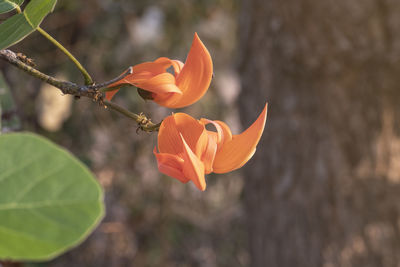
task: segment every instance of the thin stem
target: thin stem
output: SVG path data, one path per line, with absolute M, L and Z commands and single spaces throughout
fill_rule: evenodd
M 159 127 L 161 123 L 156 124 L 152 123 L 150 119 L 149 119 L 143 114 L 142 113 L 138 115 L 129 111 L 115 103 L 111 102 L 107 100 L 103 100 L 104 105 L 114 110 L 119 112 L 127 117 L 128 117 L 134 120 L 139 124 L 139 128 L 143 130 L 144 131 L 149 132 L 158 131 Z
M 85 81 L 85 85 L 89 85 L 93 84 L 93 81 L 91 77 L 87 71 L 86 70 L 74 56 L 61 44 L 45 31 L 42 28 L 38 27 L 37 30 L 40 33 L 51 42 L 67 55 L 71 61 L 73 61 L 84 77 Z
M 15 8 L 15 9 L 18 14 L 22 12 L 20 6 L 17 5 Z
M 129 67 L 127 71 L 124 72 L 124 73 L 117 77 L 109 81 L 98 84 L 92 85 L 89 87 L 96 89 L 103 88 L 99 91 L 105 92 L 108 91 L 115 90 L 115 88 L 111 88 L 111 89 L 108 88 L 104 88 L 125 78 L 128 75 L 133 73 L 133 68 L 131 67 Z

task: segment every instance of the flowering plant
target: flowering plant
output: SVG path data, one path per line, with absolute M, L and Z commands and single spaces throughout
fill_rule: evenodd
M 169 116 L 159 123 L 154 123 L 142 113 L 136 114 L 111 101 L 122 85 L 136 86 L 141 96 L 167 108 L 181 108 L 194 104 L 204 96 L 210 85 L 213 75 L 213 65 L 210 53 L 196 32 L 185 63 L 179 60 L 161 57 L 153 61 L 134 65 L 112 80 L 101 83 L 95 83 L 90 74 L 67 49 L 40 27 L 41 22 L 53 10 L 57 0 L 32 0 L 22 9 L 23 0 L 0 0 L 0 14 L 13 11 L 17 12 L 0 24 L 0 59 L 57 88 L 64 94 L 73 95 L 77 99 L 84 97 L 90 98 L 101 106 L 117 112 L 135 121 L 140 129 L 147 132 L 158 132 L 158 143 L 153 152 L 160 172 L 185 183 L 192 181 L 197 188 L 203 192 L 206 188 L 205 174 L 224 173 L 238 169 L 251 159 L 261 138 L 265 126 L 267 111 L 267 104 L 254 123 L 241 134 L 233 135 L 227 124 L 218 120 L 203 119 L 198 120 L 185 113 L 176 113 Z M 103 190 L 86 166 L 70 153 L 41 136 L 30 133 L 18 133 L 3 127 L 0 140 L 0 260 L 45 260 L 53 258 L 81 242 L 99 223 L 104 215 Z M 61 50 L 75 65 L 81 73 L 85 83 L 80 85 L 70 81 L 64 81 L 48 75 L 38 70 L 30 59 L 21 53 L 15 53 L 7 48 L 21 41 L 31 33 L 36 31 Z M 3 104 L 0 98 L 0 111 Z M 211 126 L 213 130 L 208 130 L 207 125 Z

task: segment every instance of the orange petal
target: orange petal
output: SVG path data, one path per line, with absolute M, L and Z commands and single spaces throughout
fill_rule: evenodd
M 175 108 L 174 105 L 182 98 L 182 94 L 177 94 L 171 93 L 169 94 L 159 94 L 155 96 L 153 96 L 153 101 L 159 105 L 164 107 L 171 108 Z
M 178 63 L 173 62 L 169 58 L 161 57 L 153 62 L 146 62 L 138 64 L 132 67 L 132 74 L 127 75 L 125 78 L 108 86 L 110 88 L 115 87 L 122 84 L 130 84 L 135 86 L 139 83 L 144 82 L 159 74 L 165 73 L 167 68 L 168 68 L 173 64 L 177 65 Z M 173 82 L 175 85 L 175 80 Z
M 163 73 L 157 75 L 153 77 L 152 78 L 140 83 L 136 83 L 136 86 L 147 91 L 152 92 L 156 94 L 160 94 L 171 93 L 182 94 L 181 90 L 175 85 L 175 78 L 172 74 L 168 73 Z
M 183 166 L 184 160 L 181 158 L 179 156 L 165 153 L 157 153 L 157 151 L 155 147 L 153 151 L 153 152 L 156 157 L 159 171 L 164 174 L 176 179 L 182 182 L 182 183 L 186 183 L 190 180 L 184 176 L 183 171 Z
M 184 63 L 179 60 L 171 60 L 172 65 L 174 69 L 175 78 L 178 75 L 182 69 L 184 65 Z
M 142 72 L 136 73 L 128 75 L 123 79 L 113 84 L 113 86 L 120 84 L 130 84 L 135 86 L 139 83 L 145 82 L 146 81 L 152 78 L 157 75 L 151 72 L 144 71 Z
M 215 135 L 216 140 L 217 144 L 217 151 L 221 150 L 221 147 L 222 149 L 224 143 L 229 141 L 232 140 L 232 134 L 230 129 L 228 125 L 226 123 L 217 120 L 215 121 L 210 120 L 203 118 L 199 121 L 205 125 L 209 124 L 213 124 L 217 131 L 218 132 L 208 131 L 206 132 L 210 135 L 211 134 Z
M 208 142 L 205 150 L 201 158 L 202 163 L 203 162 L 205 170 L 205 174 L 208 174 L 212 172 L 213 170 L 213 164 L 214 160 L 217 150 L 217 135 L 214 133 L 209 133 L 208 136 Z
M 212 79 L 213 71 L 212 59 L 207 49 L 201 41 L 196 33 L 193 40 L 191 48 L 186 61 L 182 69 L 176 78 L 176 84 L 183 93 L 181 97 L 173 102 L 168 103 L 168 107 L 173 108 L 178 108 L 190 105 L 199 100 L 204 95 L 208 88 Z
M 111 100 L 114 96 L 119 90 L 120 89 L 116 89 L 112 91 L 107 91 L 105 94 L 105 98 L 110 101 L 111 101 Z
M 216 120 L 212 122 L 216 124 L 220 127 L 217 128 L 217 131 L 221 130 L 222 134 L 221 135 L 222 137 L 220 142 L 218 142 L 218 146 L 217 151 L 221 150 L 225 142 L 228 142 L 232 140 L 232 134 L 230 129 L 228 125 L 225 123 L 221 121 Z
M 161 153 L 166 153 L 178 155 L 182 150 L 181 140 L 180 139 L 178 130 L 175 122 L 174 115 L 176 115 L 176 113 L 165 118 L 162 122 L 159 128 L 158 137 L 158 148 Z
M 181 141 L 183 145 L 183 154 L 182 156 L 184 160 L 183 168 L 183 172 L 185 176 L 186 177 L 193 181 L 197 188 L 203 191 L 206 189 L 205 174 L 204 169 L 204 165 L 200 160 L 193 152 L 186 142 L 183 136 L 181 135 L 180 134 Z
M 213 167 L 213 171 L 216 173 L 223 173 L 232 171 L 241 167 L 252 157 L 255 151 L 257 145 L 262 135 L 265 125 L 267 113 L 267 103 L 262 112 L 254 123 L 246 130 L 241 134 L 237 135 L 233 135 L 232 140 L 225 142 L 220 149 L 216 154 Z
M 130 74 L 128 75 L 122 79 L 108 86 L 108 88 L 111 88 L 119 86 L 125 84 L 130 84 L 136 86 L 137 83 L 143 82 L 155 76 L 153 73 L 147 72 L 140 72 L 142 73 L 134 74 Z M 112 100 L 110 99 L 109 99 L 107 100 Z M 113 96 L 115 93 L 112 95 Z
M 203 118 L 201 118 L 200 121 L 202 123 L 205 125 L 210 124 L 214 124 L 212 125 L 216 128 L 217 132 L 215 133 L 216 135 L 218 145 L 224 142 L 224 130 L 219 123 L 216 122 L 218 121 L 214 121 Z M 209 131 L 208 131 L 209 134 L 215 132 Z M 230 134 L 230 130 L 228 126 L 228 130 Z M 227 125 L 225 124 L 223 125 L 227 127 Z M 229 135 L 227 135 L 228 137 L 229 139 Z M 227 132 L 226 129 L 225 132 Z M 231 138 L 231 133 L 230 136 Z
M 155 75 L 163 73 L 167 70 L 166 69 L 170 67 L 172 63 L 170 59 L 165 57 L 161 57 L 152 62 L 144 62 L 133 66 L 133 73 L 136 74 L 144 71 L 153 73 L 153 75 Z
M 184 137 L 188 145 L 195 153 L 199 157 L 201 156 L 206 148 L 208 140 L 207 133 L 203 124 L 199 123 L 199 121 L 188 115 L 184 113 L 176 113 L 164 119 L 160 126 L 158 136 L 158 148 L 161 153 L 178 154 L 183 151 L 182 143 L 180 139 L 180 133 Z
M 179 132 L 185 139 L 190 148 L 195 152 L 196 156 L 200 158 L 206 148 L 208 140 L 207 132 L 203 124 L 202 124 L 197 120 L 190 116 L 184 113 L 175 113 L 174 117 L 177 128 Z
M 221 129 L 222 131 L 222 137 L 221 144 L 223 144 L 225 142 L 232 140 L 232 134 L 230 129 L 228 125 L 222 121 L 216 120 L 212 122 L 215 123 L 221 127 L 216 130 Z
M 168 73 L 162 73 L 154 76 L 149 72 L 142 72 L 138 74 L 133 74 L 129 75 L 123 79 L 109 86 L 110 88 L 115 87 L 122 84 L 130 84 L 155 94 L 154 98 L 156 99 L 158 95 L 164 96 L 164 98 L 170 95 L 174 94 L 181 95 L 182 93 L 180 89 L 175 85 L 175 78 L 172 74 Z M 114 95 L 118 92 L 118 88 L 112 91 L 106 92 L 106 99 L 111 100 Z
M 152 94 L 152 100 L 157 103 L 161 106 L 168 107 L 169 100 L 170 101 L 175 101 L 172 99 L 175 99 L 180 98 L 181 94 L 175 93 L 166 93 L 162 94 Z

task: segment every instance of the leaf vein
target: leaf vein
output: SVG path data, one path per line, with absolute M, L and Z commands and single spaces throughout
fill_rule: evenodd
M 16 172 L 20 171 L 31 165 L 37 161 L 37 160 L 42 158 L 48 154 L 48 151 L 44 152 L 46 153 L 43 153 L 36 157 L 31 160 L 27 161 L 22 165 L 21 165 L 16 168 L 14 168 L 10 169 L 1 175 L 0 176 L 0 182 L 2 182 L 6 180 L 9 177 Z
M 17 202 L 23 198 L 23 197 L 31 191 L 39 184 L 43 181 L 51 177 L 58 172 L 67 166 L 64 162 L 63 164 L 44 175 L 40 178 L 34 181 L 27 185 L 26 186 L 15 198 L 13 202 L 19 203 Z
M 77 233 L 75 228 L 71 225 L 69 225 L 60 221 L 55 220 L 55 219 L 48 215 L 44 213 L 37 210 L 31 210 L 33 209 L 27 211 L 31 212 L 34 215 L 42 218 L 52 224 L 63 227 L 69 230 L 70 231 Z

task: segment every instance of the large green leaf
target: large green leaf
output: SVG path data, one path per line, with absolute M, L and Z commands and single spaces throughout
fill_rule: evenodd
M 0 0 L 0 14 L 8 12 L 13 10 L 19 6 L 25 1 L 23 0 Z
M 0 136 L 0 259 L 23 260 L 46 260 L 54 257 L 81 242 L 97 225 L 103 216 L 104 210 L 102 189 L 87 168 L 68 152 L 47 140 L 34 134 L 24 133 L 14 133 Z
M 57 0 L 33 0 L 29 2 L 29 3 L 21 14 L 17 14 L 9 18 L 0 25 L 0 49 L 4 49 L 20 41 L 38 28 L 40 24 L 47 14 L 53 10 Z

